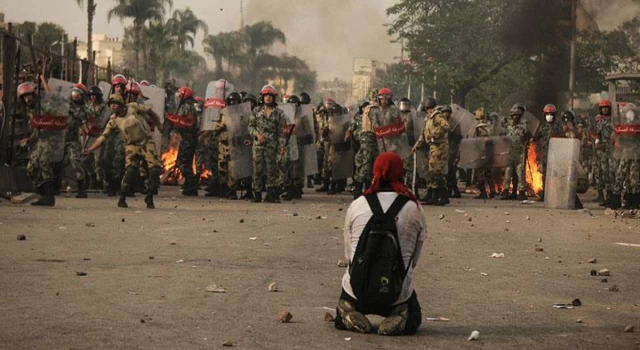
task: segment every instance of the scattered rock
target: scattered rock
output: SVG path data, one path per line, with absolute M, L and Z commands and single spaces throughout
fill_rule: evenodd
M 608 289 L 609 291 L 614 292 L 619 292 L 620 290 L 618 286 L 616 285 L 611 285 Z
M 509 229 L 507 228 L 504 229 L 505 232 L 509 232 Z
M 588 260 L 588 263 L 594 264 L 597 263 L 597 259 L 596 258 L 592 258 Z
M 317 217 L 315 218 L 319 220 L 323 218 L 322 217 L 321 215 L 317 215 L 319 216 L 315 216 Z
M 286 311 L 282 311 L 278 314 L 277 319 L 280 323 L 289 323 L 293 316 L 290 312 Z
M 439 217 L 440 221 L 441 220 L 445 218 L 445 215 L 444 214 L 440 214 Z
M 178 244 L 174 241 L 170 242 L 170 245 L 174 245 Z
M 121 222 L 125 222 L 125 218 L 121 218 Z
M 602 280 L 601 278 L 601 283 L 608 283 L 608 279 L 607 278 L 603 278 Z
M 596 276 L 598 275 L 598 271 L 595 270 L 591 270 L 590 273 L 591 276 Z
M 338 264 L 339 267 L 347 267 L 348 265 L 349 264 L 345 261 L 341 259 L 339 259 L 337 264 Z
M 617 218 L 618 214 L 616 210 L 613 210 L 609 208 L 608 208 L 606 209 L 605 210 L 604 215 L 611 218 Z
M 154 260 L 154 256 L 149 256 L 149 260 Z
M 504 214 L 508 216 L 509 214 L 510 216 L 510 212 L 505 211 Z
M 147 322 L 143 319 L 140 319 L 140 323 L 145 323 Z
M 576 323 L 583 323 L 582 319 L 578 319 L 577 318 Z
M 488 276 L 488 273 L 484 272 L 481 272 L 480 275 L 483 276 Z
M 511 221 L 510 220 L 506 220 L 505 223 L 511 223 Z
M 327 312 L 326 311 L 324 318 L 325 322 L 334 322 L 335 320 L 335 319 L 332 315 L 331 313 Z
M 299 214 L 296 212 L 295 211 L 292 215 L 292 216 L 297 217 Z
M 630 325 L 626 327 L 625 327 L 624 331 L 628 333 L 633 333 L 634 331 L 634 327 L 635 329 L 634 325 Z
M 96 227 L 96 224 L 94 223 L 86 223 L 85 225 L 88 227 Z
M 79 276 L 87 276 L 87 273 L 86 272 L 76 271 L 76 275 Z
M 207 286 L 205 290 L 208 292 L 213 293 L 227 293 L 226 289 L 216 284 L 212 284 L 212 285 Z
M 343 211 L 343 208 L 341 207 L 337 209 L 339 210 L 337 211 Z
M 275 281 L 270 284 L 269 283 L 268 290 L 271 292 L 278 292 L 278 287 L 276 282 Z
M 225 347 L 233 347 L 234 345 L 231 341 L 227 341 L 223 343 L 222 346 Z
M 470 222 L 472 221 L 472 217 L 468 217 L 467 221 Z
M 253 241 L 257 240 L 257 237 L 250 237 L 249 239 Z
M 573 300 L 571 304 L 574 306 L 582 306 L 582 303 L 580 299 L 577 298 Z
M 505 254 L 503 253 L 494 253 L 489 257 L 494 258 L 504 258 L 505 256 Z
M 177 263 L 183 263 L 186 261 L 184 259 L 180 259 L 175 262 Z
M 24 234 L 21 234 L 17 235 L 16 239 L 20 241 L 22 241 L 26 240 L 26 236 Z
M 598 276 L 610 276 L 610 271 L 607 269 L 602 269 L 598 271 Z
M 535 251 L 538 252 L 543 252 L 544 250 L 544 248 L 542 247 L 535 247 Z
M 239 221 L 240 223 L 244 223 L 244 219 L 240 219 Z
M 530 221 L 530 217 L 528 214 L 526 217 L 527 222 L 528 221 Z
M 469 341 L 477 340 L 479 336 L 479 331 L 475 330 L 474 330 L 468 338 L 468 342 Z

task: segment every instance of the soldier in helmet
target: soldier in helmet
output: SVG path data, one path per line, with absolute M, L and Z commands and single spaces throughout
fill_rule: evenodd
M 364 101 L 359 106 L 358 111 L 354 116 L 350 124 L 345 139 L 350 141 L 355 151 L 355 156 L 353 180 L 353 196 L 355 200 L 362 194 L 372 179 L 372 165 L 375 160 L 377 153 L 377 148 L 371 147 L 371 139 L 369 142 L 369 147 L 362 147 L 368 141 L 363 133 L 362 124 L 363 113 L 365 108 L 369 105 L 369 101 Z M 376 152 L 370 152 L 374 148 Z
M 105 176 L 103 185 L 108 196 L 116 196 L 121 189 L 121 184 L 124 173 L 125 163 L 125 147 L 118 129 L 114 129 L 104 145 L 103 157 L 103 161 L 105 165 Z M 127 83 L 127 79 L 122 74 L 116 74 L 111 81 L 111 92 L 124 96 Z
M 288 201 L 302 198 L 302 189 L 304 185 L 304 165 L 300 157 L 296 160 L 292 160 L 290 155 L 291 147 L 287 147 L 287 154 L 281 157 L 282 167 L 282 187 L 285 192 L 282 196 L 283 200 Z M 293 142 L 291 137 L 294 125 L 287 125 L 283 131 L 285 134 L 286 140 L 285 144 L 288 145 L 295 141 L 299 153 L 302 148 L 301 139 L 297 136 Z M 300 114 L 301 101 L 299 97 L 295 95 L 290 95 L 286 102 L 296 106 L 296 115 L 299 116 Z
M 546 183 L 546 172 L 550 137 L 562 137 L 562 124 L 556 116 L 557 114 L 557 109 L 555 105 L 551 104 L 547 104 L 543 109 L 545 121 L 539 128 L 537 134 L 533 139 L 536 144 L 536 148 L 540 151 L 538 162 L 541 166 L 543 179 L 543 187 Z M 544 200 L 544 187 L 541 196 L 541 200 Z
M 109 111 L 108 107 L 105 102 L 102 90 L 97 86 L 92 86 L 89 90 L 88 118 L 89 122 L 89 129 L 87 137 L 91 138 L 100 136 L 104 130 L 108 121 Z M 94 154 L 94 163 L 96 179 L 101 187 L 105 177 L 104 149 L 101 149 L 101 151 Z
M 331 98 L 324 98 L 316 110 L 316 119 L 318 127 L 317 132 L 318 134 L 317 143 L 319 166 L 319 170 L 322 183 L 322 186 L 315 191 L 317 192 L 329 192 L 331 189 L 331 168 L 328 160 L 329 156 L 330 141 L 329 118 L 331 112 L 331 108 L 337 103 Z
M 107 140 L 115 129 L 119 129 L 125 144 L 126 163 L 125 174 L 123 178 L 122 191 L 118 203 L 118 207 L 127 208 L 126 193 L 130 192 L 135 185 L 141 168 L 146 165 L 149 170 L 149 186 L 145 200 L 146 205 L 148 209 L 154 209 L 153 194 L 157 192 L 159 185 L 159 178 L 162 165 L 157 157 L 148 151 L 146 144 L 150 139 L 151 128 L 141 114 L 151 114 L 153 119 L 160 120 L 149 105 L 139 105 L 135 103 L 125 104 L 124 99 L 118 94 L 113 94 L 109 100 L 109 105 L 113 113 L 103 133 L 92 146 L 82 152 L 87 155 L 96 150 Z M 159 131 L 163 130 L 162 124 L 158 124 Z
M 226 180 L 226 190 L 223 194 L 227 199 L 234 200 L 238 200 L 237 191 L 241 189 L 239 181 L 241 179 L 234 179 L 232 175 L 230 166 L 231 158 L 229 143 L 229 135 L 227 131 L 227 125 L 224 120 L 229 117 L 226 106 L 233 106 L 238 105 L 243 102 L 240 94 L 232 91 L 226 99 L 226 105 L 221 112 L 221 117 L 214 130 L 219 133 L 218 145 L 219 151 L 219 168 L 221 176 Z
M 87 198 L 87 194 L 86 190 L 89 182 L 84 180 L 87 176 L 87 171 L 84 166 L 81 157 L 82 146 L 79 138 L 81 130 L 84 134 L 88 134 L 88 119 L 87 98 L 88 90 L 84 84 L 75 84 L 71 90 L 71 100 L 69 110 L 69 123 L 67 132 L 65 136 L 65 148 L 63 164 L 71 166 L 76 177 L 78 192 L 75 198 Z
M 596 182 L 599 191 L 606 191 L 606 199 L 601 205 L 609 208 L 611 205 L 610 201 L 613 195 L 613 188 L 616 182 L 616 162 L 613 156 L 613 152 L 612 139 L 614 135 L 614 129 L 611 117 L 611 102 L 607 100 L 602 100 L 599 105 L 600 115 L 596 117 L 596 121 L 595 131 L 596 135 L 595 144 L 597 159 L 597 164 L 594 165 L 598 167 Z
M 493 178 L 492 168 L 481 168 L 474 172 L 476 174 L 477 186 L 480 192 L 476 199 L 486 199 L 495 197 L 495 186 Z M 475 118 L 478 123 L 476 126 L 473 137 L 491 137 L 491 125 L 487 122 L 487 118 L 484 107 L 480 107 L 475 112 Z M 486 185 L 488 185 L 490 191 L 488 196 L 486 190 Z
M 284 112 L 278 108 L 276 102 L 277 92 L 274 87 L 267 85 L 261 89 L 261 96 L 265 104 L 257 108 L 254 112 L 249 121 L 249 131 L 253 139 L 253 185 L 254 197 L 253 202 L 262 202 L 262 189 L 266 186 L 267 194 L 265 202 L 275 203 L 279 202 L 278 193 L 278 176 L 277 159 L 278 153 L 285 154 L 285 136 L 283 132 L 285 121 Z
M 446 177 L 449 150 L 448 143 L 449 124 L 447 119 L 440 111 L 436 109 L 437 103 L 434 98 L 429 97 L 425 103 L 427 114 L 425 121 L 424 131 L 410 152 L 415 153 L 422 144 L 427 143 L 430 145 L 429 158 L 429 169 L 428 173 L 427 186 L 431 191 L 431 197 L 422 202 L 426 205 L 433 205 L 442 206 L 450 204 L 446 187 Z
M 193 164 L 197 146 L 198 132 L 197 114 L 193 92 L 191 88 L 187 87 L 181 87 L 176 94 L 178 102 L 178 106 L 175 113 L 168 113 L 165 122 L 165 126 L 168 132 L 175 131 L 180 135 L 180 141 L 179 145 L 176 165 L 184 178 L 184 182 L 182 188 L 182 194 L 186 196 L 198 196 L 199 180 L 195 175 L 193 169 Z
M 517 178 L 518 186 L 514 185 L 512 189 L 514 196 L 518 191 L 517 200 L 526 200 L 526 180 L 525 176 L 526 158 L 526 149 L 529 141 L 528 130 L 526 120 L 522 118 L 525 110 L 523 106 L 519 104 L 515 104 L 510 111 L 510 121 L 507 126 L 507 132 L 506 136 L 510 139 L 511 147 L 507 161 L 507 165 L 504 176 L 504 190 L 501 200 L 511 199 L 509 193 L 509 187 L 513 178 Z

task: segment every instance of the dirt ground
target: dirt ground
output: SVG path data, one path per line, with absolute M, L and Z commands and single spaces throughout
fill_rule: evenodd
M 545 210 L 542 205 L 464 198 L 444 208 L 424 207 L 428 225 L 428 241 L 416 271 L 415 282 L 424 317 L 446 317 L 450 322 L 424 321 L 417 335 L 391 338 L 337 331 L 324 318 L 326 312 L 334 313 L 344 269 L 336 265 L 343 256 L 342 228 L 349 196 L 306 195 L 303 200 L 280 204 L 253 204 L 242 201 L 182 197 L 176 187 L 162 187 L 156 210 L 145 210 L 142 196 L 129 200 L 130 209 L 117 209 L 115 199 L 93 193 L 88 200 L 60 197 L 56 208 L 39 208 L 0 201 L 0 349 L 168 349 L 221 348 L 227 342 L 239 349 L 455 349 L 640 349 L 640 220 L 610 219 L 587 197 L 582 197 L 591 211 Z M 553 303 L 569 303 L 578 297 L 583 305 L 570 310 L 552 308 Z M 280 324 L 275 318 L 283 309 L 294 314 L 291 324 Z M 223 286 L 227 293 L 210 293 L 204 289 L 214 283 Z M 610 277 L 590 276 L 590 270 L 610 269 Z M 466 341 L 473 329 L 481 332 L 478 341 Z M 277 282 L 280 292 L 268 292 L 269 283 Z M 625 332 L 625 327 L 635 324 L 635 332 Z M 504 258 L 491 258 L 492 253 L 504 253 Z M 18 234 L 26 235 L 24 242 L 16 239 Z M 619 292 L 607 290 L 615 284 Z

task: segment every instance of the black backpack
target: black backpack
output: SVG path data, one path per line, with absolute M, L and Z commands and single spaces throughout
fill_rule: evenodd
M 365 195 L 365 197 L 372 211 L 373 215 L 365 227 L 360 238 L 352 261 L 349 268 L 350 274 L 350 283 L 354 294 L 358 300 L 366 304 L 383 305 L 392 305 L 399 298 L 404 280 L 408 271 L 404 266 L 399 241 L 395 218 L 403 207 L 409 200 L 407 196 L 398 195 L 386 213 L 383 210 L 376 194 Z

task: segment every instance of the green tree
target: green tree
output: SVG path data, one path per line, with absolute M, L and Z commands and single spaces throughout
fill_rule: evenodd
M 95 0 L 87 0 L 86 8 L 87 14 L 87 57 L 90 61 L 92 59 L 93 49 L 92 34 L 93 36 L 93 21 L 96 11 L 97 3 L 96 5 Z M 85 0 L 75 0 L 78 5 L 79 6 L 84 9 Z
M 204 32 L 205 37 L 208 33 L 208 27 L 205 22 L 197 18 L 191 9 L 187 7 L 185 10 L 175 10 L 173 13 L 172 18 L 167 21 L 167 25 L 177 40 L 177 42 L 181 50 L 185 50 L 187 42 L 193 49 L 195 37 L 198 31 Z
M 163 21 L 168 6 L 169 10 L 173 5 L 173 0 L 113 0 L 117 3 L 112 9 L 108 11 L 107 16 L 108 22 L 114 17 L 118 18 L 122 21 L 126 18 L 131 18 L 133 21 L 133 46 L 135 53 L 135 74 L 139 75 L 139 69 L 140 51 L 142 46 L 141 39 L 145 24 L 149 20 Z

